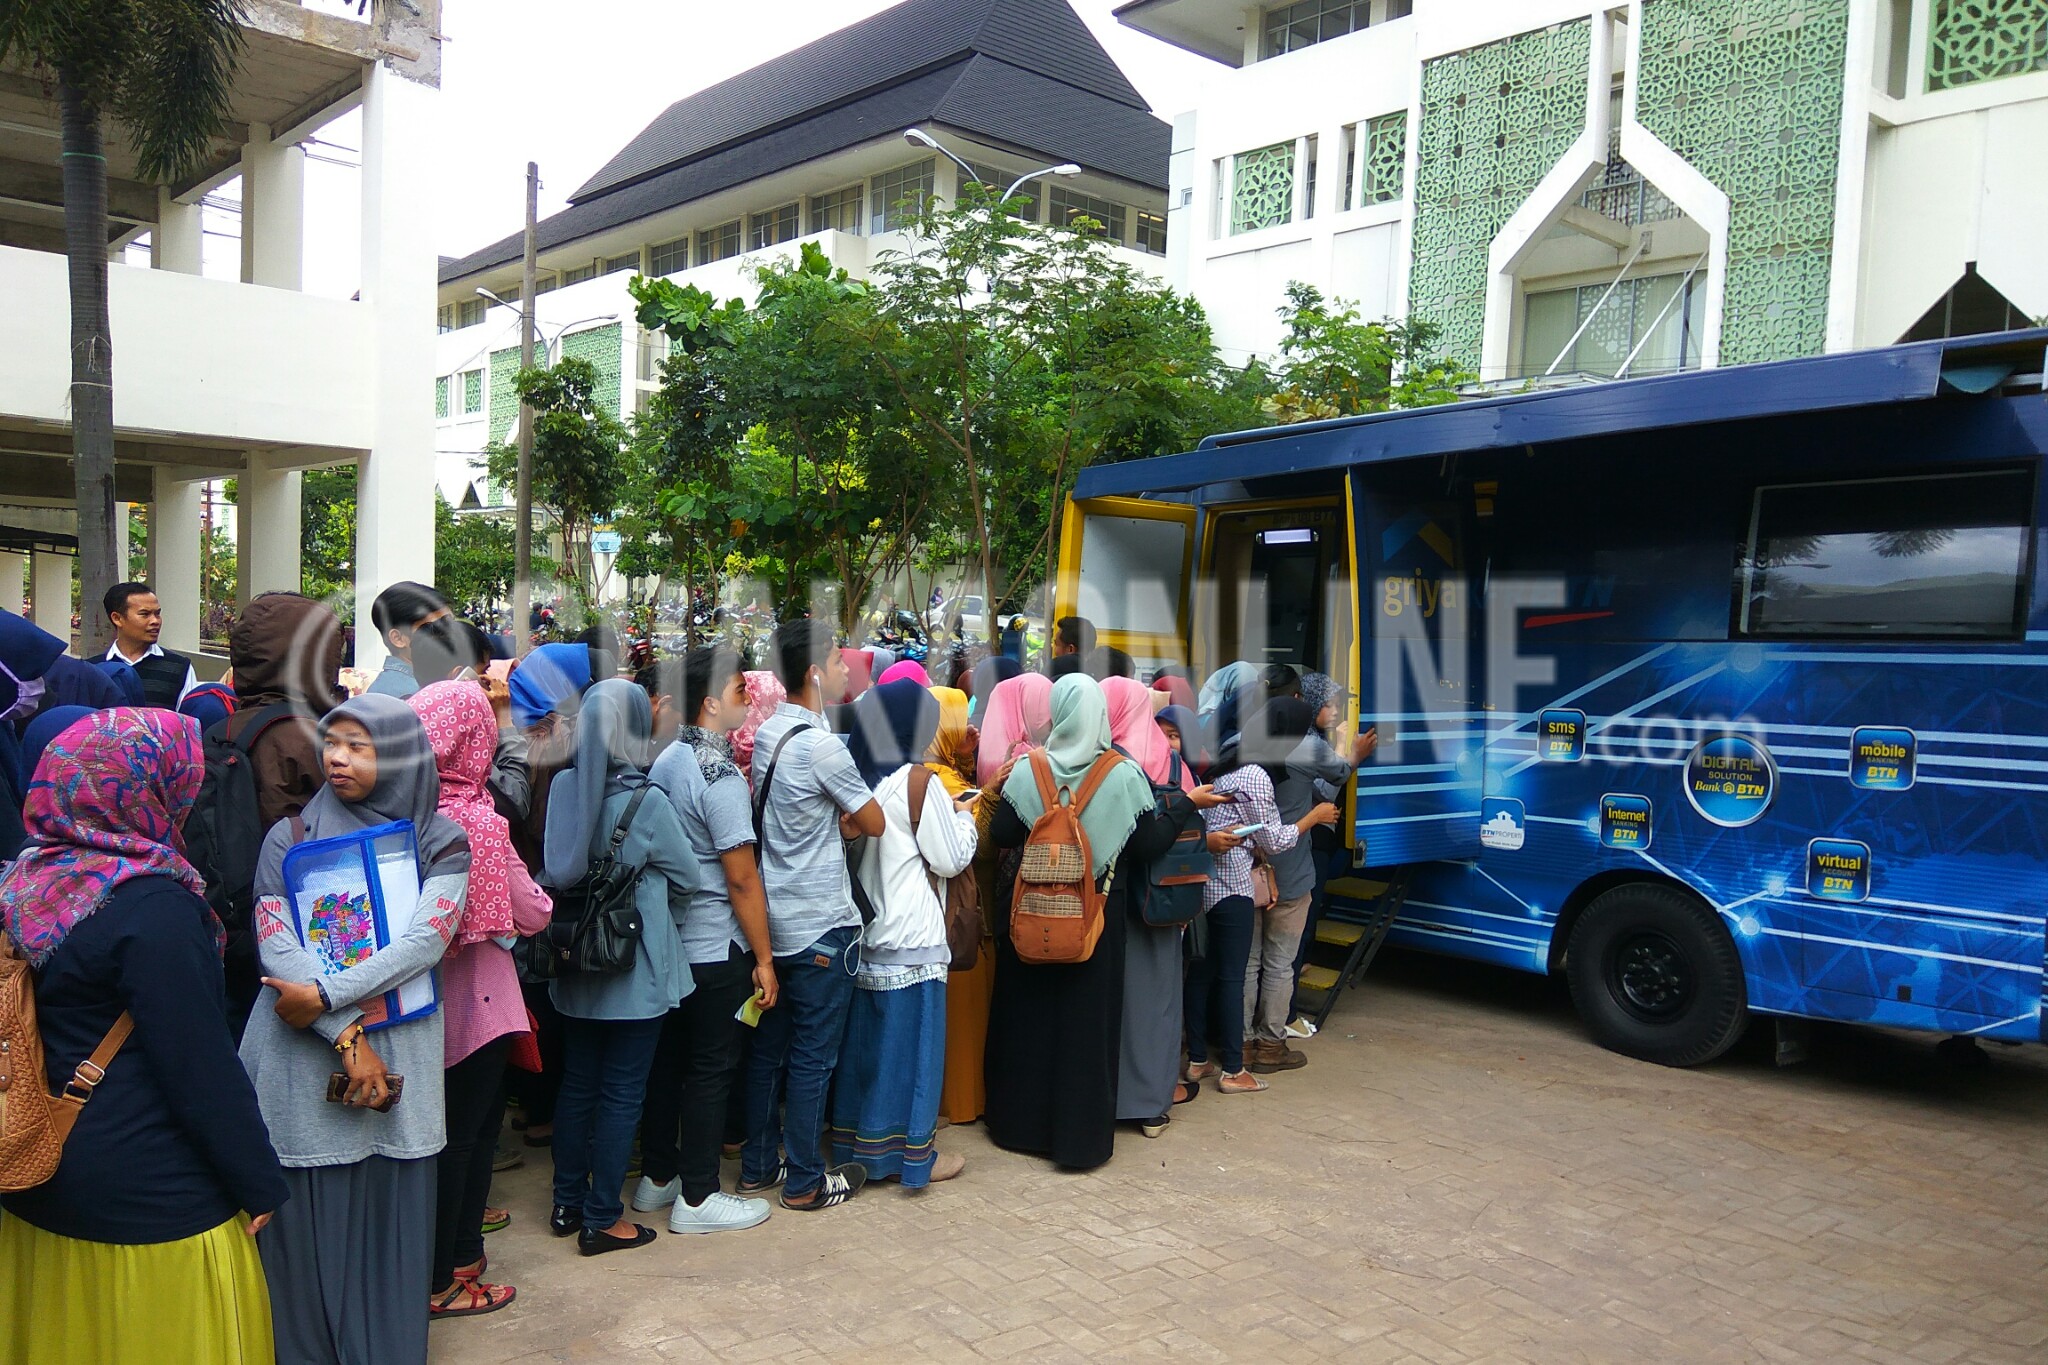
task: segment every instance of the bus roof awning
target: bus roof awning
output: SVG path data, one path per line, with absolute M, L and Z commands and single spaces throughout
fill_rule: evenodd
M 2048 327 L 1536 392 L 1496 395 L 1440 406 L 1210 436 L 1195 452 L 1089 467 L 1078 474 L 1076 498 L 1174 492 L 1239 480 L 1483 450 L 1534 446 L 1593 437 L 1932 399 L 1944 390 L 1975 394 L 1995 389 L 2013 374 L 2042 374 L 2048 355 Z

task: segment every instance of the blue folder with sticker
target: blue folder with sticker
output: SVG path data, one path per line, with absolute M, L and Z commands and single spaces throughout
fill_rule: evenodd
M 420 912 L 420 882 L 412 822 L 399 821 L 336 837 L 300 842 L 286 852 L 282 870 L 293 924 L 302 945 L 320 962 L 323 975 L 334 975 L 366 961 L 405 935 Z M 419 974 L 377 998 L 358 1001 L 367 1029 L 377 1029 L 431 1015 L 439 1007 L 438 969 Z

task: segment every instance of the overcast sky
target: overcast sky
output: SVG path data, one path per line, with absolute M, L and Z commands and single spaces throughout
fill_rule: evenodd
M 671 102 L 890 6 L 891 0 L 585 0 L 568 7 L 555 0 L 446 0 L 438 166 L 426 226 L 440 255 L 462 255 L 518 229 L 522 220 L 525 163 L 540 163 L 542 217 L 564 207 L 568 195 Z M 1110 12 L 1122 0 L 1071 0 L 1079 13 L 1155 111 L 1168 118 L 1192 105 L 1197 84 L 1220 67 L 1115 23 Z M 356 175 L 346 168 L 316 161 L 308 166 L 308 290 L 345 296 L 355 288 L 358 261 Z M 340 146 L 330 154 L 345 162 L 360 145 L 360 121 L 351 116 L 321 134 Z M 354 0 L 309 0 L 313 7 L 354 13 Z

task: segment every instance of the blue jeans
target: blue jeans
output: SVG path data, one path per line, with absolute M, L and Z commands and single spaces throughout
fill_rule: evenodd
M 821 1185 L 825 1167 L 822 1143 L 826 1097 L 837 1062 L 854 991 L 852 947 L 859 930 L 845 926 L 830 931 L 808 950 L 773 960 L 781 990 L 777 1007 L 764 1013 L 754 1036 L 747 1086 L 748 1134 L 742 1157 L 741 1179 L 756 1183 L 772 1177 L 780 1160 L 788 1166 L 785 1194 L 802 1197 Z
M 581 1210 L 585 1229 L 607 1231 L 623 1216 L 622 1189 L 663 1020 L 587 1020 L 563 1015 L 564 1063 L 555 1116 L 553 1200 L 555 1204 Z
M 1211 1024 L 1218 1040 L 1218 1063 L 1223 1072 L 1233 1074 L 1244 1070 L 1244 984 L 1250 956 L 1254 915 L 1250 897 L 1229 895 L 1208 910 L 1209 952 L 1191 964 L 1184 981 L 1184 1026 L 1189 1063 L 1196 1066 L 1208 1060 Z

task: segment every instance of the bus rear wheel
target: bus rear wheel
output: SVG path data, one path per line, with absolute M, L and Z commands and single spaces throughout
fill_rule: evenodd
M 1695 1066 L 1717 1058 L 1739 1039 L 1747 1019 L 1746 996 L 1739 955 L 1711 908 L 1689 893 L 1670 886 L 1648 883 L 1618 887 L 1601 895 L 1586 908 L 1573 929 L 1567 945 L 1566 973 L 1575 1007 L 1598 1043 L 1612 1050 L 1665 1066 Z

